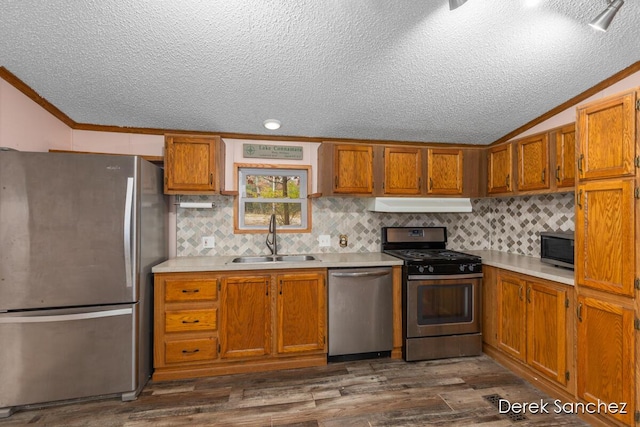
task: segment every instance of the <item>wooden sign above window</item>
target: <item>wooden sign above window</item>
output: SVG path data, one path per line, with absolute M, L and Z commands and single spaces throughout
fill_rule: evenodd
M 243 144 L 243 157 L 248 158 L 274 159 L 303 160 L 303 147 L 298 146 L 278 145 L 252 144 Z

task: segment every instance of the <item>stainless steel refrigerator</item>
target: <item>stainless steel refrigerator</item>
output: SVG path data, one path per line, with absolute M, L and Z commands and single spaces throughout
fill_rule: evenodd
M 121 396 L 123 401 L 135 399 L 150 377 L 152 366 L 152 282 L 151 267 L 167 258 L 166 198 L 162 193 L 162 172 L 159 167 L 136 156 L 0 151 L 0 417 L 10 415 L 17 406 L 103 395 Z

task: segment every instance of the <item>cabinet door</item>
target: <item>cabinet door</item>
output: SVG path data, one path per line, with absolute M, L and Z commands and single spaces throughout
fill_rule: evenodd
M 494 267 L 483 265 L 482 268 L 483 275 L 482 288 L 482 334 L 483 342 L 494 347 L 498 346 L 498 300 L 498 269 Z
M 494 147 L 489 149 L 488 156 L 488 193 L 499 193 L 512 191 L 512 178 L 511 174 L 512 168 L 512 144 L 505 144 L 503 145 Z
M 383 191 L 385 195 L 418 195 L 422 193 L 422 149 L 410 147 L 384 147 L 384 176 Z
M 459 149 L 428 149 L 428 166 L 427 170 L 428 180 L 428 186 L 427 193 L 437 195 L 454 195 L 463 193 L 463 152 Z
M 634 254 L 635 229 L 634 200 L 634 179 L 625 180 L 587 182 L 577 187 L 576 196 L 575 268 L 576 285 L 588 287 L 622 295 L 634 296 L 635 261 Z
M 578 301 L 578 314 L 577 377 L 578 397 L 588 402 L 598 403 L 598 401 L 610 403 L 627 402 L 626 414 L 610 415 L 628 425 L 633 425 L 635 398 L 635 345 L 634 314 L 632 309 L 615 304 L 601 301 L 597 299 L 579 296 Z
M 518 190 L 523 191 L 549 188 L 549 183 L 548 168 L 549 162 L 548 151 L 548 137 L 545 132 L 544 134 L 535 135 L 521 140 L 517 142 L 517 148 Z
M 597 101 L 577 109 L 578 149 L 578 171 L 580 179 L 593 179 L 623 176 L 631 176 L 635 174 L 634 163 L 636 137 L 635 92 L 631 92 L 622 95 Z
M 566 289 L 558 285 L 554 285 L 538 282 L 527 282 L 527 363 L 543 375 L 565 386 L 566 384 L 567 339 L 566 334 L 566 314 L 568 303 Z
M 334 147 L 334 193 L 357 194 L 372 194 L 373 190 L 373 150 L 372 146 L 360 145 L 338 145 Z
M 220 311 L 221 317 L 219 334 L 220 334 L 221 358 L 237 358 L 268 355 L 271 351 L 271 288 L 270 276 L 236 276 L 222 278 L 221 295 L 221 307 Z
M 556 186 L 560 188 L 575 186 L 575 171 L 576 167 L 575 162 L 575 123 L 562 128 L 555 132 L 556 155 L 555 172 Z
M 526 354 L 526 307 L 524 303 L 525 282 L 516 276 L 500 273 L 498 280 L 499 295 L 498 336 L 498 347 L 507 353 L 525 362 Z
M 164 192 L 168 194 L 190 193 L 212 193 L 216 191 L 217 177 L 215 168 L 216 160 L 216 148 L 219 144 L 219 137 L 203 137 L 172 135 L 165 135 L 165 160 L 164 164 L 165 176 L 165 185 Z
M 309 274 L 285 274 L 277 276 L 277 348 L 279 353 L 320 352 L 324 352 L 325 346 L 326 300 L 325 275 L 320 273 L 311 273 Z

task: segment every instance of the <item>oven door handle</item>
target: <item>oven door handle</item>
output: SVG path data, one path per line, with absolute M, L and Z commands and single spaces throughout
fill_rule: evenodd
M 388 271 L 370 271 L 366 272 L 332 272 L 330 276 L 337 277 L 378 277 L 385 276 L 391 273 Z
M 437 280 L 448 280 L 469 279 L 482 278 L 484 274 L 480 273 L 476 273 L 474 274 L 467 274 L 445 275 L 410 275 L 406 278 L 410 281 L 414 281 Z

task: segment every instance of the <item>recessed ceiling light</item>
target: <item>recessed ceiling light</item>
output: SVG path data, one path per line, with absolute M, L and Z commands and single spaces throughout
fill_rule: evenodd
M 280 128 L 281 124 L 282 123 L 278 120 L 274 119 L 268 119 L 263 122 L 264 127 L 269 130 L 276 130 Z

